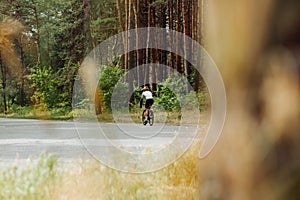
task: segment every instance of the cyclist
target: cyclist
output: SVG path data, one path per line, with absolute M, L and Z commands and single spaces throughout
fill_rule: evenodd
M 146 99 L 145 108 L 146 112 L 145 110 L 145 119 L 144 124 L 146 124 L 149 117 L 148 114 L 148 110 L 150 109 L 154 102 L 152 93 L 147 86 L 144 86 L 140 102 L 140 108 L 142 108 L 143 101 L 144 97 Z

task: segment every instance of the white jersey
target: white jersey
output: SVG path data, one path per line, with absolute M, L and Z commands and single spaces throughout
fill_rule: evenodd
M 152 93 L 149 91 L 144 91 L 142 94 L 142 98 L 145 97 L 147 101 L 148 98 L 149 99 L 153 99 Z

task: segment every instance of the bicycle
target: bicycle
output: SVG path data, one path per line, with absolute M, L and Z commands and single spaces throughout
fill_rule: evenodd
M 152 126 L 154 122 L 154 113 L 151 107 L 150 109 L 149 107 L 148 112 L 148 118 L 146 122 L 145 121 L 145 116 L 146 118 L 145 114 L 146 110 L 145 108 L 142 114 L 142 121 L 143 125 L 144 125 L 146 126 L 148 122 L 150 126 Z

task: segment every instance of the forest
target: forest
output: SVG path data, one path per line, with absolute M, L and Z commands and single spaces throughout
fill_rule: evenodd
M 85 0 L 81 1 L 73 0 L 58 1 L 54 0 L 1 0 L 0 5 L 0 25 L 1 29 L 0 36 L 0 66 L 1 70 L 0 79 L 2 93 L 0 99 L 1 113 L 27 112 L 26 109 L 53 110 L 63 114 L 68 113 L 71 109 L 73 87 L 76 75 L 82 62 L 87 55 L 102 42 L 112 36 L 124 31 L 146 27 L 156 27 L 168 29 L 183 33 L 198 43 L 202 43 L 202 1 L 180 0 L 151 0 L 147 1 L 133 0 Z M 110 105 L 111 91 L 119 77 L 127 71 L 141 65 L 151 63 L 162 64 L 168 66 L 187 78 L 195 92 L 205 91 L 205 85 L 198 71 L 179 54 L 172 53 L 186 49 L 186 53 L 191 48 L 187 42 L 177 40 L 175 46 L 171 47 L 173 51 L 169 52 L 151 48 L 134 50 L 113 60 L 107 67 L 106 79 L 101 83 L 99 93 L 101 104 L 97 114 L 109 109 Z M 149 72 L 141 70 L 135 74 L 137 79 L 145 79 L 142 85 L 147 84 L 157 96 L 161 96 L 159 90 L 163 94 L 169 93 L 155 84 L 159 76 L 172 77 L 171 71 L 156 72 L 154 65 Z M 132 95 L 129 102 L 135 105 L 137 95 Z M 143 41 L 138 35 L 134 45 L 144 42 L 152 41 Z M 134 87 L 132 82 L 128 80 L 128 87 Z M 175 108 L 171 105 L 169 111 Z M 123 42 L 127 39 L 123 37 Z

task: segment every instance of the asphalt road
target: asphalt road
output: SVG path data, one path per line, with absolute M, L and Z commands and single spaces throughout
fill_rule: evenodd
M 60 158 L 66 159 L 89 158 L 91 157 L 87 150 L 86 146 L 90 147 L 91 145 L 101 151 L 101 148 L 128 148 L 132 148 L 141 149 L 141 147 L 149 147 L 166 145 L 171 143 L 176 138 L 181 138 L 182 143 L 194 137 L 193 132 L 204 132 L 206 127 L 184 126 L 173 126 L 161 124 L 154 124 L 153 126 L 138 124 L 125 124 L 103 123 L 74 122 L 58 121 L 49 121 L 18 119 L 0 119 L 0 162 L 5 163 L 11 162 L 17 159 L 37 158 L 42 153 L 54 153 Z

